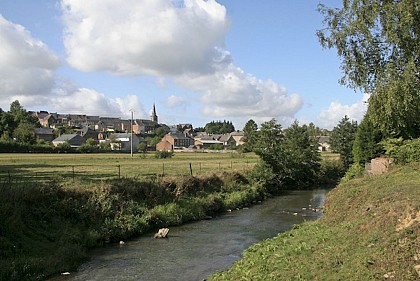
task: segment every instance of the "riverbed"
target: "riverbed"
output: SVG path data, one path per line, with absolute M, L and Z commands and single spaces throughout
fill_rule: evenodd
M 320 209 L 324 202 L 328 190 L 319 189 L 308 191 L 292 191 L 285 195 L 275 197 L 248 208 L 232 211 L 212 219 L 190 223 L 175 227 L 170 227 L 169 237 L 165 239 L 154 239 L 149 236 L 126 241 L 123 245 L 118 244 L 108 245 L 91 251 L 91 259 L 80 266 L 75 273 L 70 271 L 70 275 L 56 277 L 50 280 L 137 280 L 152 281 L 177 280 L 190 281 L 204 280 L 210 275 L 221 270 L 225 270 L 241 257 L 242 252 L 251 245 L 265 239 L 273 237 L 306 220 L 313 220 L 320 217 L 323 213 Z

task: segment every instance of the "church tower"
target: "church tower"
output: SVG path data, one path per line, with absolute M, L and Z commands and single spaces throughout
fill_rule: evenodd
M 155 103 L 154 105 L 153 103 L 153 108 L 150 116 L 150 120 L 156 123 L 158 123 L 158 117 L 156 113 Z

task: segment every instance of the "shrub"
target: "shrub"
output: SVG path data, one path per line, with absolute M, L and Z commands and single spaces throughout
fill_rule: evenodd
M 173 155 L 173 151 L 157 151 L 155 155 L 155 158 L 160 159 L 171 158 Z
M 396 163 L 400 164 L 404 164 L 416 162 L 420 162 L 420 138 L 409 140 L 403 141 L 401 137 L 398 139 L 389 139 L 381 143 L 385 149 L 385 155 L 388 157 L 393 158 Z

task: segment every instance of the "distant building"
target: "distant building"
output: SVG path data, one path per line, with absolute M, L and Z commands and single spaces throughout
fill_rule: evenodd
M 47 128 L 35 128 L 35 134 L 37 138 L 38 139 L 43 140 L 49 142 L 53 141 L 54 138 L 53 129 Z
M 75 148 L 79 147 L 87 141 L 81 136 L 77 134 L 64 134 L 60 136 L 52 141 L 52 142 L 54 146 L 58 146 L 60 144 L 67 142 L 69 143 L 71 147 Z
M 194 145 L 194 139 L 184 134 L 180 133 L 168 133 L 168 134 L 164 136 L 160 142 L 156 145 L 156 150 L 161 151 L 171 151 L 169 150 L 188 148 Z

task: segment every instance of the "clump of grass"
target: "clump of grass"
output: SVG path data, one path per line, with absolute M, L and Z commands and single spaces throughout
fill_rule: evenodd
M 391 173 L 376 177 L 359 178 L 343 182 L 328 195 L 324 210 L 324 216 L 319 220 L 302 224 L 289 231 L 255 245 L 245 251 L 242 259 L 226 272 L 217 273 L 207 280 L 383 280 L 389 278 L 396 280 L 419 280 L 414 267 L 418 262 L 420 243 L 420 226 L 419 221 L 420 199 L 420 164 L 397 168 Z

